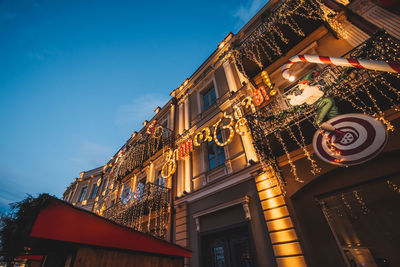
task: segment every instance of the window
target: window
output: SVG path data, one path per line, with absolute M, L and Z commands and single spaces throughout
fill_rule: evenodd
M 161 170 L 159 170 L 157 174 L 157 185 L 161 187 L 165 187 L 165 178 L 161 176 Z
M 97 192 L 98 188 L 97 183 L 93 185 L 92 190 L 90 195 L 90 199 L 92 199 L 96 197 Z
M 216 102 L 216 96 L 214 87 L 212 87 L 206 91 L 202 94 L 203 100 L 203 110 L 205 110 L 209 108 L 212 104 Z
M 214 141 L 207 143 L 208 160 L 209 164 L 209 170 L 211 170 L 224 163 L 226 159 L 225 160 L 225 156 L 224 147 L 219 146 L 218 147 Z M 222 138 L 221 132 L 218 132 L 217 135 L 218 139 L 221 140 Z
M 87 190 L 87 186 L 86 186 L 82 188 L 81 191 L 78 201 L 79 202 L 83 201 L 85 197 Z
M 106 190 L 107 179 L 103 179 L 103 183 L 101 188 L 101 192 L 104 192 L 105 188 Z
M 139 187 L 139 184 L 142 184 L 143 187 L 146 183 L 146 179 L 148 178 L 145 177 L 143 178 L 139 181 L 138 185 Z

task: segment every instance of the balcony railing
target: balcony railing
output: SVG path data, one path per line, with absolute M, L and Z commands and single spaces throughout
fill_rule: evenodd
M 120 167 L 118 169 L 117 176 L 120 178 L 124 177 L 131 172 L 137 168 L 142 167 L 143 163 L 151 157 L 161 150 L 164 150 L 173 146 L 173 136 L 172 131 L 164 127 L 158 126 L 152 134 L 144 134 L 136 138 L 136 140 L 131 144 L 129 146 L 123 156 Z
M 150 183 L 144 185 L 143 190 L 136 190 L 131 196 L 130 200 L 124 205 L 120 200 L 104 212 L 104 217 L 112 220 L 118 223 L 142 232 L 148 233 L 159 238 L 164 238 L 167 230 L 170 208 L 170 189 L 166 187 Z
M 261 15 L 263 22 L 254 29 L 249 35 L 242 38 L 240 43 L 234 50 L 237 67 L 246 77 L 254 77 L 260 70 L 265 68 L 280 57 L 284 55 L 291 49 L 319 27 L 325 22 L 328 26 L 332 17 L 337 14 L 318 1 L 312 0 L 286 0 L 279 3 Z
M 383 112 L 400 104 L 400 81 L 400 75 L 362 69 L 333 66 L 327 66 L 321 70 L 316 68 L 319 74 L 310 80 L 310 85 L 319 85 L 326 95 L 333 97 L 341 113 L 354 112 L 368 114 L 384 122 L 390 131 L 392 125 L 384 117 Z M 316 107 L 312 105 L 290 106 L 287 95 L 300 93 L 298 86 L 295 85 L 287 89 L 285 93 L 277 96 L 264 108 L 253 114 L 247 116 L 254 140 L 259 153 L 264 159 L 275 158 L 287 152 L 309 144 L 317 127 L 314 121 L 316 113 Z M 376 34 L 362 44 L 344 56 L 352 58 L 380 60 L 400 61 L 400 41 L 382 31 Z

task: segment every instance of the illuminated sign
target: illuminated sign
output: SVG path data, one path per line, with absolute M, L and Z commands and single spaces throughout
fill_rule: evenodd
M 165 179 L 176 172 L 176 163 L 178 160 L 182 160 L 190 156 L 190 152 L 194 151 L 194 147 L 199 147 L 202 143 L 214 141 L 218 146 L 225 146 L 232 142 L 233 138 L 236 133 L 242 136 L 246 135 L 249 131 L 246 118 L 243 115 L 243 109 L 248 110 L 253 114 L 256 110 L 253 98 L 248 96 L 241 101 L 240 103 L 233 106 L 234 111 L 233 116 L 225 113 L 223 115 L 211 128 L 207 127 L 203 128 L 194 134 L 194 136 L 184 141 L 179 147 L 174 150 L 170 149 L 165 153 L 166 162 L 162 169 L 161 174 Z M 225 141 L 219 140 L 217 134 L 219 129 L 229 131 L 229 136 Z M 261 102 L 267 98 L 263 97 Z

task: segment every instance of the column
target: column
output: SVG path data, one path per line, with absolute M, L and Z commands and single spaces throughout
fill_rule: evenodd
M 182 134 L 184 129 L 184 118 L 183 103 L 179 103 L 181 104 L 178 104 L 178 108 L 179 112 L 178 110 L 179 115 L 177 116 L 179 116 L 178 121 L 178 134 Z
M 131 192 L 134 192 L 136 188 L 137 179 L 137 175 L 134 175 L 131 179 Z
M 256 152 L 250 132 L 249 133 L 243 136 L 241 136 L 242 141 L 244 150 L 246 155 L 247 162 L 249 162 L 251 160 L 253 160 L 255 162 L 259 161 L 258 160 Z
M 189 156 L 184 159 L 185 167 L 184 185 L 184 189 L 187 193 L 191 192 L 191 182 L 192 178 L 191 161 L 191 157 Z
M 171 131 L 174 131 L 175 125 L 175 105 L 173 104 L 171 104 L 170 109 L 170 115 L 169 124 L 168 126 Z
M 271 168 L 255 178 L 258 193 L 271 242 L 278 267 L 306 267 L 307 265 L 304 258 L 304 255 L 289 212 L 287 206 L 286 201 L 278 184 L 278 179 Z
M 178 166 L 177 167 L 177 185 L 176 189 L 177 191 L 177 196 L 180 197 L 183 195 L 184 187 L 184 174 L 185 176 L 184 169 L 184 161 L 182 160 L 178 160 L 180 161 L 177 161 Z
M 238 90 L 236 82 L 234 76 L 230 61 L 230 57 L 223 62 L 223 66 L 225 74 L 228 84 L 230 91 L 234 92 Z
M 234 65 L 234 69 L 238 75 L 241 86 L 243 83 L 243 82 L 247 83 L 249 82 L 245 76 L 239 71 L 236 65 L 237 64 L 232 64 Z
M 187 130 L 190 128 L 189 111 L 189 104 L 188 97 L 186 97 L 184 101 L 184 129 Z
M 151 161 L 149 167 L 148 172 L 147 176 L 148 174 L 148 180 L 150 183 L 154 183 L 155 181 L 154 163 L 154 162 Z
M 249 133 L 248 135 L 241 136 L 242 141 L 246 156 L 247 160 L 248 161 L 252 160 L 256 162 L 258 161 L 256 152 L 252 142 L 252 139 Z M 232 67 L 230 62 L 230 58 L 229 58 L 223 62 L 223 66 L 227 80 L 230 91 L 234 92 L 238 90 L 237 84 L 236 84 Z M 240 74 L 237 70 L 235 71 Z
M 188 219 L 187 204 L 185 201 L 184 203 L 176 205 L 175 208 L 176 212 L 175 223 L 175 243 L 178 245 L 185 247 L 189 247 L 189 242 L 188 223 Z M 189 258 L 185 258 L 184 263 L 184 267 L 188 267 L 190 263 Z

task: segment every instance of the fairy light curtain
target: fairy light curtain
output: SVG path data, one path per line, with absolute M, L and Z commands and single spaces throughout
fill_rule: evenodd
M 134 198 L 125 204 L 118 202 L 104 212 L 104 217 L 126 226 L 142 232 L 147 233 L 160 238 L 164 238 L 167 232 L 169 216 L 170 196 L 170 190 L 167 188 L 159 186 L 154 184 L 148 183 L 144 187 L 140 198 Z
M 165 151 L 173 146 L 173 136 L 170 130 L 161 126 L 157 126 L 152 134 L 145 133 L 138 137 L 136 141 L 132 143 L 126 150 L 123 156 L 116 172 L 117 177 L 121 178 L 125 176 L 137 168 L 142 166 L 144 162 L 161 150 Z
M 323 23 L 337 35 L 346 33 L 336 18 L 337 13 L 318 0 L 289 0 L 284 2 L 268 13 L 264 15 L 264 22 L 249 36 L 233 50 L 235 57 L 235 62 L 240 72 L 247 78 L 255 76 L 261 70 L 265 68 L 278 58 L 286 53 L 310 33 Z
M 320 170 L 312 156 L 308 151 L 307 147 L 317 127 L 315 123 L 316 108 L 311 105 L 291 106 L 288 102 L 286 95 L 299 93 L 296 84 L 284 94 L 276 97 L 269 105 L 253 114 L 247 114 L 247 119 L 259 154 L 264 161 L 271 162 L 272 166 L 277 168 L 275 161 L 278 156 L 286 155 L 292 173 L 297 181 L 302 182 L 297 173 L 296 167 L 288 152 L 299 148 L 302 150 L 310 164 L 310 173 L 317 174 Z M 384 116 L 384 111 L 392 108 L 399 112 L 400 96 L 400 74 L 380 72 L 363 69 L 350 68 L 335 66 L 327 66 L 309 81 L 311 85 L 319 85 L 326 95 L 334 98 L 339 107 L 339 111 L 343 113 L 355 112 L 369 115 L 382 122 L 388 131 L 393 131 L 394 127 Z M 381 31 L 353 50 L 346 56 L 351 58 L 396 61 L 400 61 L 400 41 L 385 32 Z

